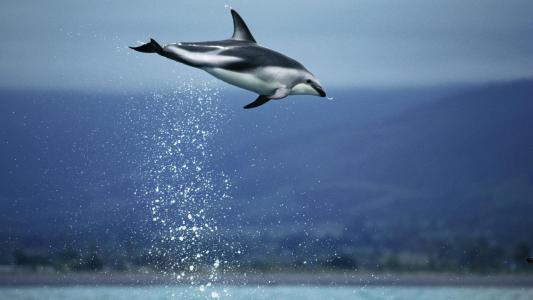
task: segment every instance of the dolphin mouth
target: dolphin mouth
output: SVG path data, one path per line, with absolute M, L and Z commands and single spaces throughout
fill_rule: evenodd
M 325 91 L 322 89 L 323 88 L 317 85 L 312 85 L 312 86 L 319 95 L 321 97 L 326 97 L 326 94 Z

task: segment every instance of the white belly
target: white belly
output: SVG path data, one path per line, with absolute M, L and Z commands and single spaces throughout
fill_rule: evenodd
M 244 89 L 249 90 L 261 95 L 272 95 L 275 91 L 277 89 L 283 86 L 283 84 L 277 81 L 276 78 L 275 73 L 265 72 L 265 70 L 257 72 L 241 72 L 231 71 L 220 68 L 204 68 L 204 70 L 217 78 L 226 82 Z

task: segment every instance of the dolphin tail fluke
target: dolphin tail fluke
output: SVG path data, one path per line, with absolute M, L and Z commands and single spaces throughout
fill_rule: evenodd
M 128 47 L 130 48 L 137 51 L 145 53 L 156 53 L 160 54 L 163 53 L 163 49 L 155 40 L 151 39 L 150 38 L 150 42 L 136 47 Z
M 262 95 L 259 95 L 257 99 L 254 101 L 250 103 L 243 107 L 245 109 L 249 109 L 257 107 L 262 105 L 266 103 L 271 99 L 266 96 Z

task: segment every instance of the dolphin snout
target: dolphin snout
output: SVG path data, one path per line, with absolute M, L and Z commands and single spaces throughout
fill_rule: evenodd
M 320 97 L 326 97 L 326 93 L 325 92 L 322 88 L 321 86 L 317 85 L 313 85 L 313 88 L 316 90 Z

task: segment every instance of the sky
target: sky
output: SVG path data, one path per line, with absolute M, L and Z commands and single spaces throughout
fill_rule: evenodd
M 0 29 L 2 40 L 0 51 L 0 88 L 9 89 L 112 91 L 148 90 L 172 85 L 184 78 L 194 77 L 210 79 L 208 74 L 157 56 L 134 52 L 127 47 L 153 37 L 162 44 L 183 41 L 197 41 L 225 39 L 233 33 L 229 7 L 236 9 L 245 20 L 259 44 L 276 50 L 300 61 L 317 76 L 325 87 L 371 87 L 416 86 L 461 83 L 473 83 L 533 77 L 533 1 L 527 0 L 465 0 L 434 1 L 430 0 L 394 1 L 375 0 L 361 1 L 280 1 L 214 1 L 51 1 L 47 2 L 3 0 L 0 4 Z

